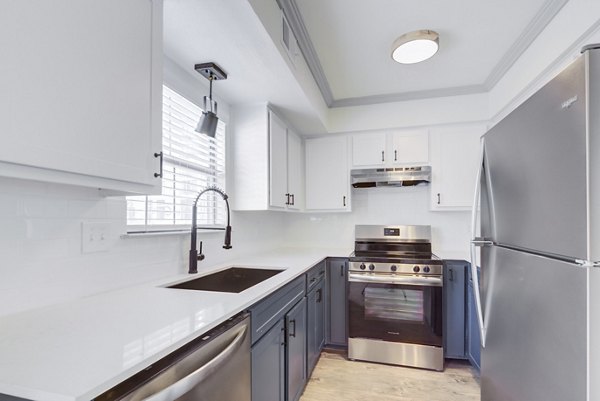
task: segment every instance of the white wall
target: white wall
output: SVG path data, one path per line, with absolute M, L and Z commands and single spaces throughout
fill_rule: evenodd
M 0 316 L 114 289 L 138 284 L 186 272 L 189 235 L 124 238 L 120 235 L 126 232 L 126 198 L 103 198 L 97 190 L 13 179 L 0 178 Z M 207 258 L 199 264 L 199 269 L 238 256 L 243 253 L 256 252 L 280 245 L 281 214 L 256 213 L 252 214 L 233 213 L 232 217 L 233 233 L 233 249 L 229 251 L 222 250 L 223 232 L 200 234 L 198 238 L 205 241 L 204 252 Z M 108 251 L 86 254 L 81 251 L 81 222 L 107 222 L 111 224 Z
M 359 224 L 411 224 L 432 226 L 432 248 L 440 257 L 464 259 L 468 257 L 468 246 L 470 238 L 470 212 L 434 212 L 429 210 L 430 200 L 430 186 L 352 189 L 352 213 L 319 213 L 291 214 L 287 216 L 287 241 L 294 246 L 329 247 L 345 247 L 352 251 L 354 238 L 354 225 Z

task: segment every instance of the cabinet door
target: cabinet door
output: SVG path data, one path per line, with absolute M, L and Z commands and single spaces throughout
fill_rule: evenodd
M 305 141 L 306 163 L 306 210 L 350 211 L 349 186 L 349 171 L 347 161 L 347 137 L 332 137 L 309 139 Z
M 485 131 L 485 125 L 472 125 L 463 127 L 441 128 L 432 131 L 432 161 L 431 204 L 433 210 L 469 210 L 472 206 L 474 189 L 479 160 L 480 144 L 480 137 Z
M 417 130 L 415 131 L 403 131 L 390 134 L 391 150 L 388 158 L 392 164 L 402 165 L 407 164 L 412 165 L 429 163 L 429 140 L 427 130 Z
M 23 178 L 33 167 L 47 171 L 78 174 L 75 178 L 68 174 L 50 180 L 84 185 L 83 175 L 91 182 L 95 179 L 107 179 L 121 182 L 115 186 L 121 188 L 123 182 L 146 185 L 160 191 L 160 180 L 153 176 L 159 169 L 159 161 L 152 155 L 161 150 L 160 110 L 162 87 L 162 2 L 145 0 L 117 1 L 71 0 L 30 0 L 4 2 L 0 16 L 0 41 L 3 54 L 0 70 L 0 119 L 3 123 L 2 142 L 0 161 L 24 167 Z M 40 172 L 37 178 L 50 174 Z
M 290 203 L 287 209 L 300 210 L 303 208 L 304 200 L 304 182 L 303 177 L 304 167 L 303 163 L 304 159 L 303 155 L 302 142 L 301 138 L 288 128 L 287 144 L 288 148 L 287 156 L 288 158 L 288 166 L 287 189 L 290 196 Z
M 309 377 L 317 362 L 324 343 L 324 286 L 325 280 L 319 280 L 315 287 L 307 294 L 307 355 L 308 375 Z
M 386 133 L 368 133 L 366 134 L 356 134 L 352 136 L 352 166 L 357 168 L 369 166 L 379 166 L 384 164 L 390 160 L 390 155 L 386 153 Z
M 306 298 L 302 298 L 302 300 L 288 312 L 285 319 L 286 323 L 287 347 L 286 351 L 287 369 L 287 401 L 297 401 L 300 397 L 305 385 L 307 376 L 306 354 L 306 312 Z
M 466 304 L 466 262 L 462 261 L 445 261 L 444 272 L 444 329 L 445 357 L 449 358 L 466 359 L 466 324 L 465 320 Z
M 347 272 L 346 267 L 347 263 L 347 259 L 333 258 L 328 260 L 327 281 L 329 287 L 328 318 L 327 327 L 327 343 L 332 345 L 347 346 L 347 307 L 346 276 Z
M 267 401 L 285 401 L 285 336 L 284 321 L 280 320 L 277 324 L 266 333 L 253 347 L 251 351 L 252 359 L 252 400 Z
M 269 124 L 270 164 L 269 168 L 270 174 L 270 206 L 280 208 L 285 208 L 288 202 L 287 192 L 287 132 L 285 124 L 273 113 L 269 111 Z

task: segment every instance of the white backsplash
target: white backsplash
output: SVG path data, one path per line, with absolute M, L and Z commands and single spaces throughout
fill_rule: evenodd
M 96 190 L 12 179 L 0 178 L 0 312 L 0 316 L 155 280 L 186 272 L 189 246 L 189 235 L 122 237 L 126 230 L 126 203 L 123 197 L 104 198 Z M 352 190 L 353 212 L 346 213 L 232 212 L 232 250 L 222 250 L 223 232 L 200 233 L 198 238 L 203 240 L 206 259 L 199 264 L 199 270 L 241 255 L 262 251 L 282 246 L 341 247 L 353 249 L 354 224 L 431 224 L 433 249 L 446 258 L 461 258 L 467 255 L 469 235 L 469 214 L 465 212 L 429 212 L 429 187 L 408 188 L 379 188 Z M 82 253 L 82 222 L 109 222 L 110 226 L 108 252 Z
M 12 179 L 0 178 L 0 316 L 29 309 L 150 281 L 186 272 L 190 235 L 120 237 L 126 230 L 126 203 L 124 197 L 105 198 L 96 190 Z M 232 250 L 222 250 L 223 232 L 200 233 L 198 238 L 204 241 L 205 260 L 199 264 L 199 271 L 205 266 L 220 263 L 244 253 L 257 252 L 279 246 L 283 243 L 281 229 L 284 216 L 280 213 L 234 213 L 232 215 Z M 109 222 L 109 251 L 93 253 L 82 253 L 82 222 Z
M 462 259 L 468 257 L 468 246 L 470 238 L 470 212 L 448 212 L 430 211 L 429 186 L 399 188 L 395 187 L 352 189 L 352 213 L 321 213 L 295 214 L 288 217 L 288 226 L 287 240 L 299 246 L 320 246 L 324 247 L 339 246 L 353 248 L 354 234 L 354 225 L 361 224 L 432 225 L 432 249 L 441 257 Z

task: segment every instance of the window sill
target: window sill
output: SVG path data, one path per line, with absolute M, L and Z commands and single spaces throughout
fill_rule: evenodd
M 150 237 L 169 236 L 186 235 L 190 235 L 190 229 L 184 229 L 182 230 L 171 230 L 143 231 L 133 231 L 125 233 L 120 236 L 122 238 L 137 238 Z M 226 228 L 198 228 L 196 232 L 200 234 L 220 233 L 224 232 Z

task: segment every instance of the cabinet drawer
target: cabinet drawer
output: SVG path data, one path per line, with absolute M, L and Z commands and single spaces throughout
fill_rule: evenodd
M 305 274 L 303 275 L 249 308 L 251 315 L 252 344 L 258 340 L 280 319 L 305 295 L 306 281 Z
M 318 284 L 319 280 L 325 277 L 325 270 L 326 264 L 324 260 L 307 272 L 307 287 L 306 291 L 308 292 Z

